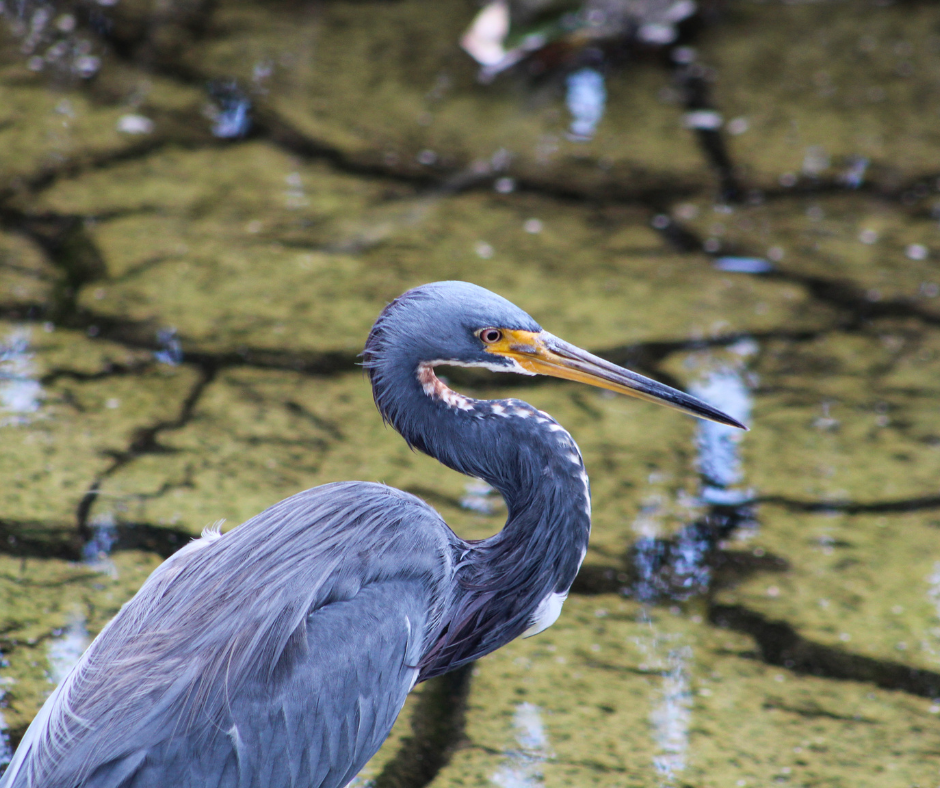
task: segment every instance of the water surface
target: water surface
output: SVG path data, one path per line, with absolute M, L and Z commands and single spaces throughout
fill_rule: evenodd
M 521 396 L 554 415 L 579 441 L 592 482 L 595 526 L 586 564 L 557 625 L 479 661 L 468 681 L 421 689 L 360 781 L 384 785 L 428 730 L 447 730 L 439 766 L 408 785 L 591 786 L 935 785 L 940 707 L 940 420 L 937 409 L 940 366 L 940 194 L 936 134 L 940 9 L 929 3 L 706 2 L 673 44 L 650 42 L 529 74 L 524 67 L 483 83 L 458 41 L 480 8 L 472 2 L 204 2 L 61 4 L 7 0 L 0 18 L 0 519 L 0 765 L 68 665 L 160 561 L 212 522 L 230 528 L 288 494 L 338 478 L 380 480 L 424 496 L 466 538 L 498 531 L 505 510 L 490 492 L 414 453 L 381 424 L 356 360 L 372 321 L 388 299 L 421 282 L 450 278 L 473 280 L 517 302 L 552 332 L 612 360 L 702 395 L 752 425 L 743 437 L 662 409 L 562 382 L 532 383 L 453 372 L 452 385 L 473 396 Z

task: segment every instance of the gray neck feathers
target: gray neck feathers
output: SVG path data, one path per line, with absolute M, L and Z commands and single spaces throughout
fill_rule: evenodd
M 450 670 L 498 648 L 523 633 L 532 622 L 533 613 L 548 594 L 567 592 L 584 557 L 590 528 L 590 507 L 588 483 L 579 451 L 569 434 L 547 415 L 518 400 L 481 401 L 467 398 L 449 390 L 435 377 L 432 382 L 419 361 L 395 365 L 387 357 L 369 365 L 375 399 L 383 416 L 411 445 L 453 469 L 488 482 L 505 497 L 509 513 L 505 528 L 493 537 L 478 543 L 464 543 L 456 560 L 457 594 L 438 641 L 422 662 L 422 679 Z

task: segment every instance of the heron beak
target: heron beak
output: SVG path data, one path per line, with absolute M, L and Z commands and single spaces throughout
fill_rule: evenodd
M 503 336 L 499 341 L 485 348 L 488 352 L 510 358 L 529 373 L 551 376 L 584 383 L 666 406 L 699 418 L 746 430 L 746 426 L 699 399 L 609 362 L 543 331 L 535 332 L 501 329 Z

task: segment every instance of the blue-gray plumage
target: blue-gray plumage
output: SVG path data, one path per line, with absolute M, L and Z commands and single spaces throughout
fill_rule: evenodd
M 585 353 L 543 331 L 532 318 L 506 300 L 468 283 L 444 282 L 413 289 L 387 306 L 374 326 L 363 352 L 378 409 L 411 445 L 456 470 L 486 480 L 501 492 L 509 508 L 505 529 L 489 539 L 470 543 L 456 536 L 433 509 L 414 496 L 375 483 L 353 482 L 324 485 L 283 500 L 227 534 L 209 531 L 162 564 L 98 636 L 65 681 L 52 694 L 25 735 L 0 788 L 153 788 L 171 786 L 182 788 L 342 788 L 380 747 L 414 684 L 481 657 L 524 633 L 534 634 L 554 622 L 586 551 L 590 526 L 590 493 L 581 455 L 569 434 L 548 416 L 520 400 L 476 401 L 451 391 L 433 374 L 435 365 L 452 364 L 527 374 L 550 374 L 606 387 L 736 426 L 741 425 L 702 402 Z

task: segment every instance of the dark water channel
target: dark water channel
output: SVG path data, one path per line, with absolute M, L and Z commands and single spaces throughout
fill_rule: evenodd
M 423 496 L 465 537 L 482 537 L 499 529 L 505 508 L 485 489 L 411 452 L 381 424 L 355 360 L 372 321 L 386 301 L 419 282 L 453 278 L 475 281 L 517 302 L 552 332 L 610 359 L 696 393 L 753 425 L 744 435 L 573 384 L 506 380 L 454 371 L 451 384 L 475 397 L 518 396 L 553 414 L 578 439 L 593 484 L 593 546 L 557 625 L 415 692 L 393 736 L 358 781 L 382 786 L 934 786 L 940 772 L 940 5 L 909 1 L 648 3 L 675 21 L 645 17 L 618 38 L 580 49 L 560 46 L 480 81 L 477 64 L 457 45 L 481 7 L 470 1 L 2 0 L 0 26 L 0 764 L 6 762 L 40 704 L 93 637 L 161 560 L 220 518 L 230 527 L 298 489 L 348 477 L 384 481 Z

